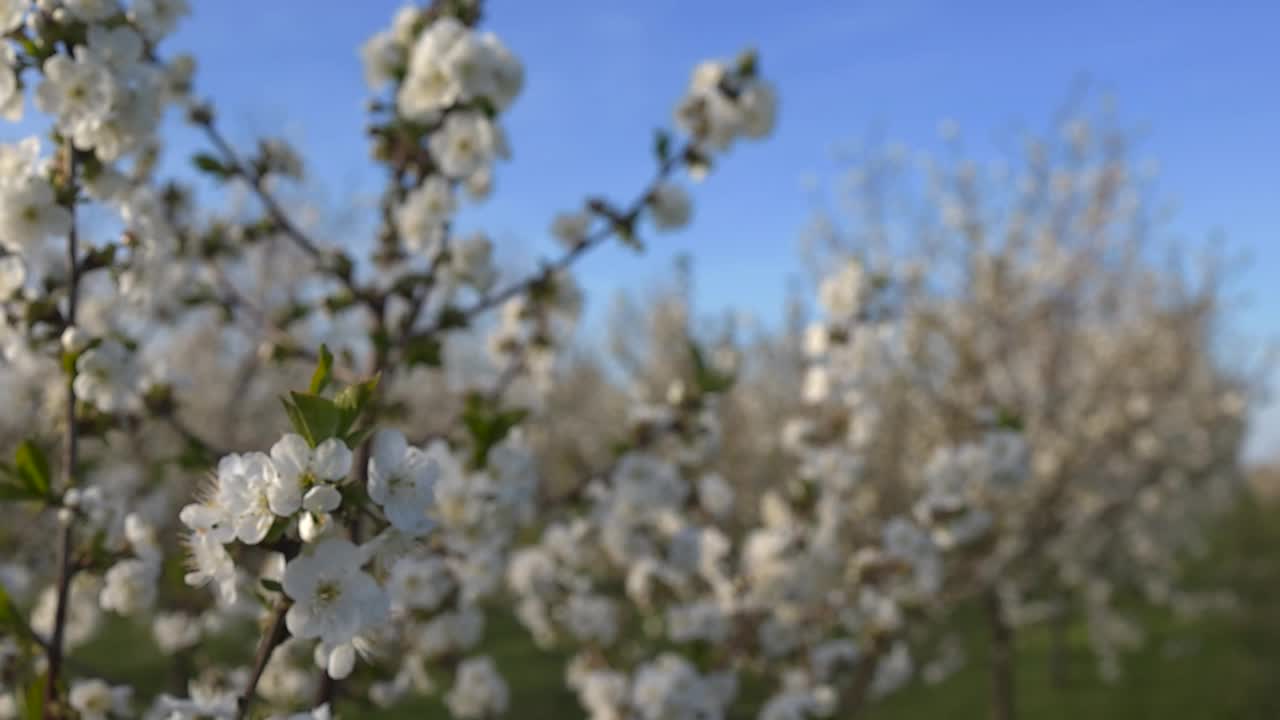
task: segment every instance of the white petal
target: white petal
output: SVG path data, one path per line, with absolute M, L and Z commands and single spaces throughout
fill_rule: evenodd
M 434 527 L 435 523 L 427 514 L 425 504 L 419 505 L 392 504 L 385 507 L 385 513 L 388 520 L 396 529 L 412 537 L 419 537 L 426 534 Z
M 371 468 L 376 465 L 382 473 L 394 474 L 404 461 L 409 446 L 404 436 L 400 431 L 392 429 L 378 430 L 373 439 L 372 444 Z
M 180 511 L 179 518 L 184 525 L 193 530 L 207 530 L 213 527 L 224 519 L 217 510 L 209 506 L 201 504 L 189 504 Z
M 286 616 L 286 626 L 292 636 L 305 639 L 317 636 L 318 628 L 312 620 L 311 606 L 295 603 L 289 609 Z
M 335 438 L 331 438 L 321 443 L 314 451 L 311 465 L 312 469 L 319 478 L 331 481 L 344 479 L 351 470 L 353 463 L 352 451 L 341 441 Z
M 326 514 L 317 515 L 312 513 L 304 513 L 299 523 L 299 533 L 302 540 L 308 543 L 314 542 L 323 536 L 325 532 L 332 525 L 330 516 Z
M 312 452 L 305 439 L 299 435 L 290 433 L 283 436 L 271 449 L 270 455 L 277 472 L 283 477 L 291 479 L 297 479 L 305 472 L 309 464 Z
M 245 544 L 254 545 L 262 541 L 269 532 L 275 518 L 270 513 L 257 513 L 252 515 L 247 515 L 241 518 L 238 530 L 238 538 Z
M 290 516 L 301 508 L 302 490 L 298 476 L 287 477 L 283 474 L 278 474 L 268 486 L 268 501 L 269 507 L 274 514 L 284 517 Z
M 341 494 L 331 485 L 318 485 L 311 488 L 304 497 L 302 503 L 304 508 L 313 513 L 328 513 L 337 509 L 341 502 Z
M 345 643 L 336 647 L 330 652 L 327 665 L 327 674 L 334 679 L 343 679 L 350 675 L 354 667 L 355 659 L 355 649 L 350 643 Z

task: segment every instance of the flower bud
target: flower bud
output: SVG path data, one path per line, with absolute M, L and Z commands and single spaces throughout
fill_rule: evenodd
M 61 344 L 64 351 L 71 353 L 79 353 L 84 351 L 88 346 L 91 340 L 87 333 L 77 327 L 72 326 L 65 329 L 61 336 Z

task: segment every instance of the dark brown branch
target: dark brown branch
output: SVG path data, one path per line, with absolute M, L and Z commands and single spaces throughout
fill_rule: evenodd
M 244 691 L 237 701 L 237 720 L 245 720 L 248 716 L 249 711 L 256 693 L 256 689 L 273 652 L 288 636 L 285 620 L 290 604 L 288 600 L 282 596 L 278 601 L 267 627 L 259 642 L 250 679 Z
M 76 571 L 72 561 L 73 543 L 72 522 L 63 523 L 59 539 L 57 563 L 58 568 L 57 593 L 53 631 L 46 648 L 47 661 L 44 718 L 60 718 L 59 685 L 64 657 L 64 640 L 71 582 Z M 68 209 L 71 215 L 71 224 L 67 239 L 68 289 L 66 320 L 68 329 L 75 327 L 79 292 L 79 241 L 75 213 L 77 168 L 74 149 L 68 143 L 64 148 L 67 159 L 67 181 L 73 192 Z M 62 486 L 64 491 L 74 486 L 76 466 L 78 462 L 78 429 L 76 421 L 76 396 L 74 386 L 75 371 L 68 371 L 65 380 L 65 433 L 62 462 Z

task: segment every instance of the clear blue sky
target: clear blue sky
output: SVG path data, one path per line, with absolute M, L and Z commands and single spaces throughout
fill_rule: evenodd
M 939 119 L 957 119 L 972 147 L 1015 138 L 1018 128 L 1043 128 L 1082 76 L 1096 92 L 1115 95 L 1122 119 L 1148 128 L 1144 154 L 1160 160 L 1162 189 L 1180 204 L 1176 229 L 1193 239 L 1218 231 L 1251 259 L 1236 283 L 1242 303 L 1240 330 L 1259 341 L 1280 337 L 1280 257 L 1275 218 L 1280 210 L 1280 94 L 1275 90 L 1280 62 L 1280 2 L 952 2 L 941 0 L 767 2 L 750 0 L 489 0 L 489 24 L 527 64 L 527 86 L 507 120 L 516 158 L 498 170 L 497 192 L 479 216 L 488 231 L 536 256 L 548 247 L 544 232 L 551 211 L 572 206 L 586 193 L 600 190 L 626 198 L 649 174 L 651 129 L 665 123 L 695 61 L 755 45 L 782 95 L 778 132 L 767 144 L 740 146 L 696 194 L 696 226 L 680 235 L 658 239 L 643 260 L 614 247 L 585 262 L 581 273 L 599 308 L 612 287 L 644 288 L 680 251 L 693 254 L 703 308 L 741 304 L 768 317 L 781 306 L 789 272 L 794 272 L 797 231 L 811 214 L 801 180 L 807 173 L 831 171 L 830 145 L 875 131 L 913 146 L 933 146 Z M 387 22 L 401 0 L 193 0 L 194 15 L 167 46 L 196 53 L 200 91 L 215 98 L 234 136 L 286 130 L 333 193 L 374 187 L 361 134 L 365 91 L 355 48 Z M 1280 449 L 1280 411 L 1264 419 L 1254 447 Z

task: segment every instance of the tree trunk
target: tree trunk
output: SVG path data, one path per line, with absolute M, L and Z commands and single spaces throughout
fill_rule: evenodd
M 990 654 L 991 696 L 991 720 L 1014 720 L 1016 716 L 1015 705 L 1015 682 L 1014 631 L 1004 615 L 1000 598 L 996 592 L 992 591 L 986 595 L 986 610 L 991 633 Z
M 855 720 L 860 717 L 869 697 L 870 689 L 874 681 L 880 658 L 878 647 L 874 647 L 855 666 L 852 678 L 841 694 L 839 700 L 839 708 L 844 720 Z

